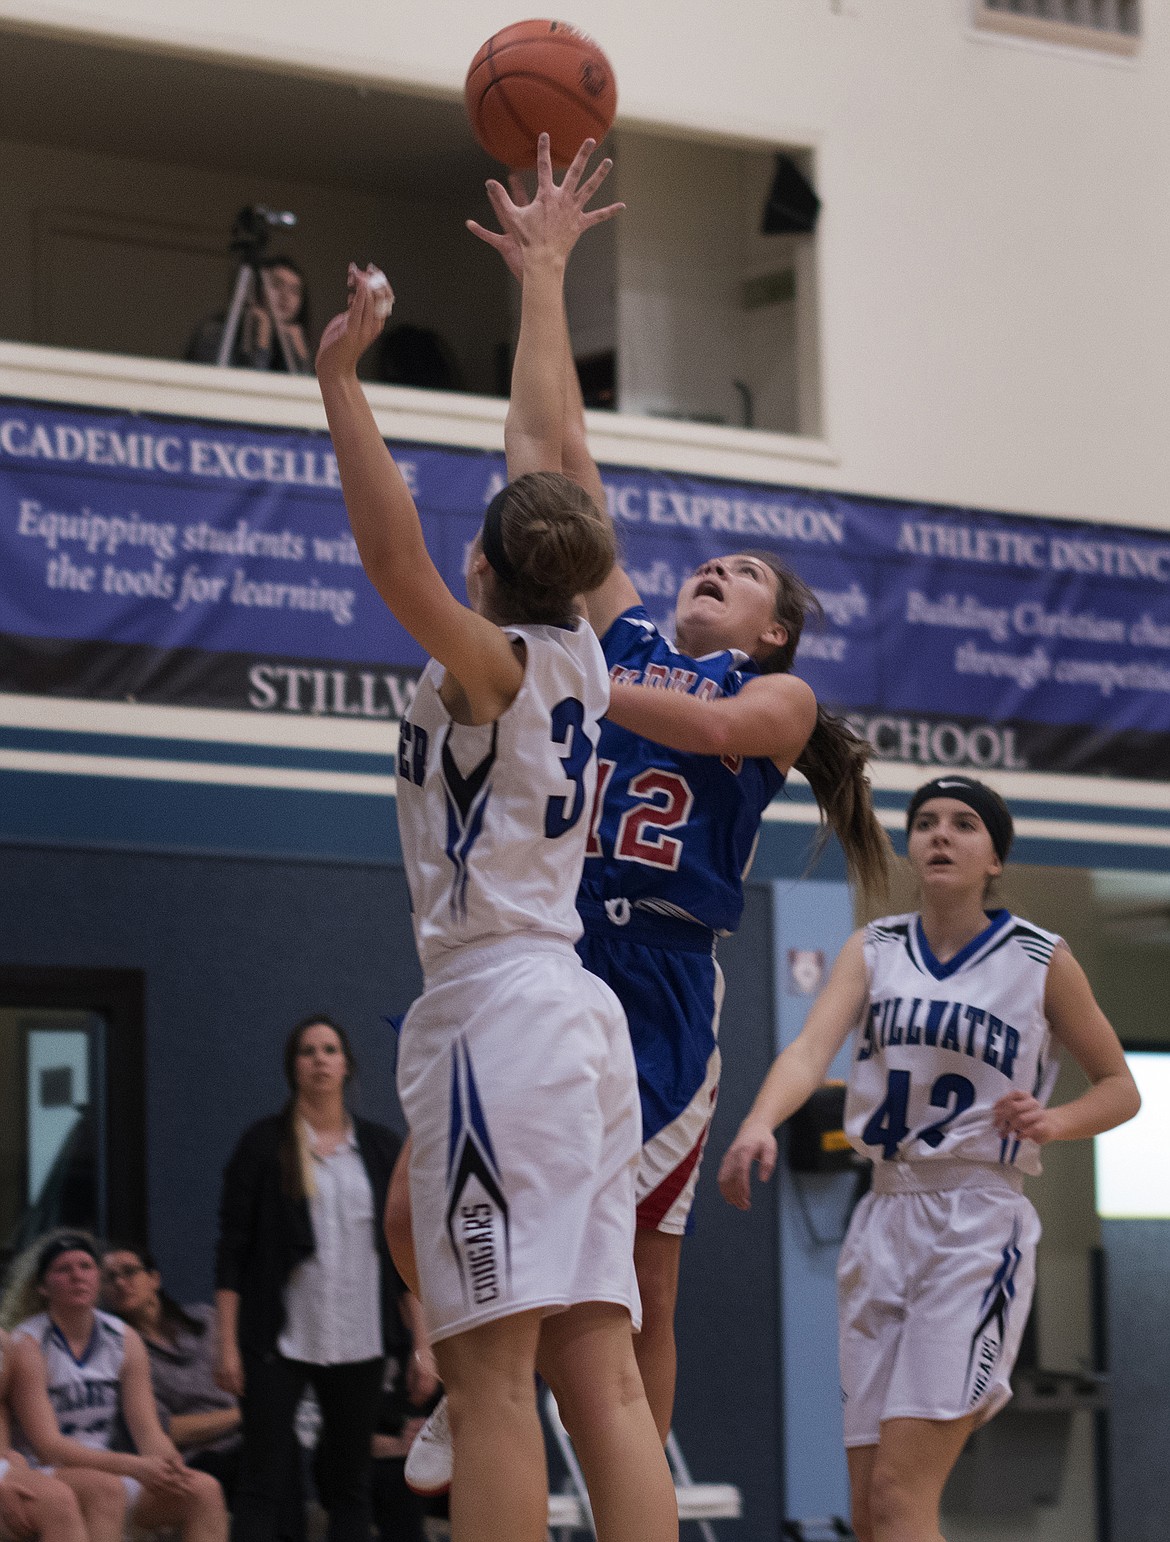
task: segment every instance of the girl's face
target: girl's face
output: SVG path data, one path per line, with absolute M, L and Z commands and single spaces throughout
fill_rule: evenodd
M 265 271 L 274 312 L 281 323 L 288 325 L 296 321 L 301 309 L 304 297 L 304 285 L 299 275 L 291 269 L 279 265 Z
M 157 1301 L 161 1280 L 157 1271 L 148 1270 L 132 1250 L 120 1250 L 105 1254 L 102 1268 L 103 1294 L 113 1310 L 120 1315 L 133 1318 L 138 1316 Z
M 908 837 L 908 857 L 915 875 L 924 892 L 944 893 L 972 889 L 982 898 L 989 881 L 1003 872 L 1003 864 L 997 856 L 989 833 L 980 816 L 967 804 L 959 800 L 940 796 L 928 800 L 917 810 Z
M 341 1091 L 347 1079 L 348 1067 L 343 1047 L 336 1031 L 326 1024 L 313 1024 L 301 1032 L 294 1061 L 294 1077 L 298 1094 L 318 1096 Z
M 783 645 L 789 633 L 775 615 L 779 581 L 775 572 L 763 561 L 746 555 L 731 555 L 706 562 L 681 585 L 676 606 L 676 637 L 680 649 L 694 657 L 733 647 L 753 657 Z
M 101 1281 L 101 1276 L 98 1264 L 88 1252 L 78 1249 L 60 1254 L 52 1263 L 40 1282 L 40 1291 L 50 1312 L 94 1307 L 98 1299 Z

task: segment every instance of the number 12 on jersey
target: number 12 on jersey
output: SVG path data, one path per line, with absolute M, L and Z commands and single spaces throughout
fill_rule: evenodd
M 654 767 L 641 770 L 631 778 L 626 788 L 627 796 L 640 800 L 622 815 L 614 842 L 614 858 L 670 871 L 678 871 L 683 851 L 683 842 L 669 832 L 682 830 L 688 821 L 694 802 L 694 795 L 685 778 L 676 772 Z M 597 787 L 586 854 L 587 858 L 604 856 L 600 835 L 605 798 L 617 764 L 613 760 L 599 759 Z

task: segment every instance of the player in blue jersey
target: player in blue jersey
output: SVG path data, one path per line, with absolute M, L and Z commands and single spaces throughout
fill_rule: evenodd
M 578 906 L 586 930 L 577 948 L 588 967 L 610 985 L 626 1009 L 639 1073 L 644 1145 L 639 1180 L 635 1258 L 644 1322 L 634 1343 L 646 1393 L 662 1436 L 669 1432 L 675 1385 L 674 1318 L 680 1255 L 719 1082 L 718 1023 L 723 990 L 715 939 L 736 929 L 743 909 L 743 885 L 764 810 L 794 765 L 808 778 L 826 821 L 841 839 L 851 871 L 868 886 L 884 877 L 887 842 L 873 814 L 864 767 L 868 750 L 844 725 L 819 707 L 809 686 L 790 672 L 805 615 L 817 606 L 812 592 L 771 553 L 751 550 L 711 560 L 685 582 L 678 598 L 675 645 L 656 630 L 629 575 L 619 568 L 584 600 L 611 673 L 611 708 L 598 748 L 598 789 Z M 516 370 L 505 434 L 509 477 L 540 469 L 564 471 L 606 509 L 605 490 L 587 444 L 583 406 L 563 311 L 563 270 L 578 232 L 562 218 L 545 149 L 532 203 L 515 177 L 511 197 L 498 182 L 487 184 L 503 233 L 469 222 L 472 232 L 496 248 L 525 288 L 556 286 L 558 306 L 540 308 L 560 324 L 526 340 L 534 352 L 560 359 L 565 385 L 559 404 L 524 389 L 532 375 Z M 407 1478 L 425 1492 L 443 1486 L 442 1414 L 413 1450 Z M 390 1216 L 396 1261 L 404 1251 L 402 1217 Z
M 986 902 L 989 885 L 1002 871 L 1014 833 L 1010 811 L 991 787 L 964 775 L 949 772 L 915 791 L 907 813 L 909 862 L 920 890 L 920 911 L 876 920 L 847 941 L 800 1034 L 774 1063 L 722 1164 L 718 1182 L 728 1202 L 748 1209 L 752 1168 L 765 1180 L 777 1165 L 774 1130 L 819 1088 L 833 1058 L 853 1034 L 844 1130 L 856 1150 L 873 1161 L 873 1188 L 853 1214 L 838 1265 L 840 1367 L 854 1529 L 861 1542 L 940 1542 L 939 1507 L 944 1484 L 970 1433 L 1005 1404 L 1033 1289 L 1039 1221 L 1023 1190 L 1023 1176 L 1040 1172 L 1040 1148 L 1051 1141 L 1090 1138 L 1134 1116 L 1141 1102 L 1116 1034 L 1096 1002 L 1086 976 L 1061 938 Z M 1047 1107 L 1062 1047 L 1078 1062 L 1092 1086 L 1058 1107 Z

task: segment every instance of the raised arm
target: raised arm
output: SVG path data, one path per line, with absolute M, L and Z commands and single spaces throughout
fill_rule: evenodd
M 496 233 L 469 219 L 469 230 L 497 250 L 522 287 L 521 327 L 514 364 L 505 438 L 509 478 L 534 470 L 557 470 L 575 480 L 604 512 L 608 505 L 600 474 L 588 447 L 582 398 L 564 307 L 564 274 L 569 255 L 583 231 L 617 214 L 624 206 L 619 203 L 586 213 L 585 207 L 613 165 L 606 159 L 582 181 L 595 142 L 587 139 L 558 187 L 553 178 L 545 135 L 538 149 L 537 194 L 529 201 L 522 177 L 513 173 L 507 191 L 497 181 L 487 183 L 488 195 L 503 229 Z M 587 617 L 600 636 L 618 615 L 640 600 L 626 572 L 616 565 L 602 585 L 586 597 Z
M 376 269 L 361 271 L 350 264 L 348 308 L 326 326 L 317 357 L 317 373 L 339 468 L 347 512 L 365 571 L 392 613 L 430 655 L 443 664 L 460 684 L 479 722 L 497 717 L 515 698 L 523 679 L 523 667 L 505 633 L 493 623 L 455 600 L 428 554 L 414 501 L 380 433 L 356 373 L 357 361 L 380 334 L 388 311 L 389 287 Z
M 1045 991 L 1045 1013 L 1055 1038 L 1076 1060 L 1092 1084 L 1086 1092 L 1066 1103 L 1048 1108 L 1022 1089 L 1009 1093 L 996 1104 L 996 1122 L 1001 1134 L 1023 1137 L 1043 1145 L 1054 1140 L 1073 1140 L 1095 1136 L 1133 1118 L 1140 1109 L 1141 1098 L 1115 1031 L 1097 1002 L 1087 977 L 1067 946 L 1061 945 L 1052 954 Z
M 685 753 L 771 758 L 785 772 L 795 763 L 816 725 L 817 707 L 813 690 L 802 680 L 785 672 L 753 678 L 736 696 L 703 699 L 679 690 L 613 683 L 608 717 L 615 723 L 650 740 Z
M 850 938 L 838 956 L 828 981 L 812 1006 L 800 1035 L 776 1058 L 720 1167 L 718 1182 L 724 1199 L 738 1208 L 750 1209 L 752 1171 L 757 1165 L 760 1181 L 768 1181 L 776 1167 L 777 1149 L 773 1130 L 800 1108 L 823 1082 L 830 1064 L 860 1018 L 867 998 L 868 984 L 863 948 L 863 934 L 859 931 Z

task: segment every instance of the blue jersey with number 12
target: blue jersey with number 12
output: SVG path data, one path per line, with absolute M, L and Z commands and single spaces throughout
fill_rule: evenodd
M 598 750 L 598 788 L 581 892 L 583 900 L 613 906 L 624 901 L 633 909 L 693 920 L 721 935 L 735 931 L 743 910 L 743 881 L 753 856 L 763 811 L 785 780 L 772 759 L 692 755 L 659 746 L 604 719 Z M 602 645 L 612 681 L 684 691 L 705 697 L 735 696 L 758 671 L 746 655 L 730 649 L 695 660 L 677 651 L 659 632 L 642 606 L 625 611 L 606 632 Z

